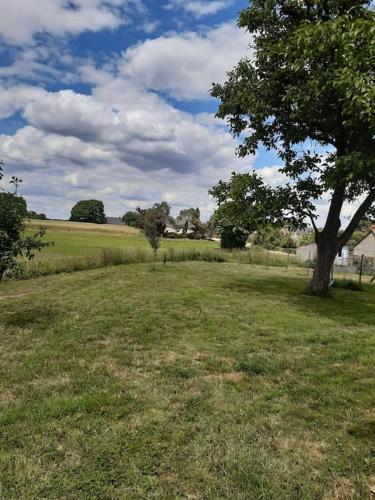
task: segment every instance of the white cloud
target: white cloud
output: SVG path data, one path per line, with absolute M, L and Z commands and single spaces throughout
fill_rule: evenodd
M 288 177 L 280 171 L 283 165 L 275 165 L 273 166 L 265 167 L 257 169 L 257 173 L 263 178 L 264 182 L 268 184 L 273 187 L 276 187 L 280 185 L 284 185 L 288 181 Z
M 143 24 L 142 29 L 145 33 L 149 34 L 153 33 L 156 29 L 158 29 L 161 23 L 160 22 L 155 20 L 156 21 L 147 21 Z
M 198 19 L 208 15 L 216 14 L 218 12 L 228 7 L 233 4 L 233 0 L 171 0 L 164 8 L 168 10 L 177 9 L 182 9 L 189 13 L 193 14 Z
M 44 90 L 35 86 L 25 85 L 15 85 L 11 87 L 2 87 L 0 84 L 0 119 L 6 118 L 12 115 L 17 111 L 22 108 L 28 103 L 33 102 L 33 100 L 39 98 L 45 94 Z
M 207 99 L 213 82 L 220 82 L 224 80 L 227 72 L 244 56 L 248 53 L 249 35 L 240 30 L 232 23 L 227 23 L 202 35 L 191 32 L 148 40 L 129 49 L 124 54 L 124 59 L 119 64 L 121 74 L 129 78 L 134 82 L 156 91 L 165 91 L 177 99 Z
M 60 36 L 67 34 L 78 34 L 84 31 L 99 31 L 105 29 L 114 29 L 127 21 L 122 10 L 128 7 L 144 9 L 143 1 L 139 0 L 73 0 L 69 2 L 62 0 L 0 0 L 0 29 L 1 37 L 6 41 L 13 44 L 27 44 L 32 42 L 34 35 L 45 33 Z
M 47 212 L 49 216 L 66 217 L 70 214 L 67 206 L 82 198 L 95 196 L 104 201 L 109 215 L 120 215 L 126 210 L 139 205 L 148 206 L 158 200 L 167 199 L 173 202 L 176 210 L 191 205 L 199 205 L 206 216 L 213 206 L 206 191 L 220 178 L 227 178 L 231 171 L 251 164 L 254 159 L 238 160 L 234 154 L 235 144 L 231 136 L 216 125 L 173 108 L 155 94 L 139 88 L 126 79 L 112 77 L 101 81 L 90 97 L 67 91 L 37 93 L 31 102 L 23 102 L 23 114 L 30 124 L 13 135 L 0 135 L 0 157 L 5 159 L 9 173 L 18 173 L 24 180 L 23 187 L 32 208 Z M 52 208 L 52 196 L 56 202 Z

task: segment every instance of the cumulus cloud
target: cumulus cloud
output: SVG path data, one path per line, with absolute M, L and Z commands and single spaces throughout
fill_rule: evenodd
M 198 19 L 208 15 L 216 14 L 219 11 L 229 7 L 233 2 L 233 0 L 171 0 L 164 8 L 168 10 L 177 9 L 182 9 L 187 12 L 192 14 Z
M 28 0 L 0 0 L 0 36 L 7 42 L 14 44 L 27 44 L 32 42 L 34 35 L 46 33 L 59 36 L 67 34 L 77 34 L 87 30 L 92 31 L 99 31 L 103 29 L 113 29 L 126 22 L 124 11 L 127 7 L 142 9 L 146 8 L 141 0 L 74 0 L 70 1 L 60 0 L 37 0 L 37 2 Z
M 120 73 L 141 85 L 153 90 L 167 92 L 176 99 L 207 99 L 213 82 L 219 82 L 225 80 L 226 72 L 234 66 L 242 56 L 248 55 L 249 35 L 240 30 L 233 23 L 226 23 L 204 34 L 189 32 L 156 38 L 130 48 L 124 53 L 124 59 L 119 64 Z
M 175 109 L 154 93 L 141 89 L 127 80 L 113 76 L 100 82 L 89 97 L 71 91 L 49 92 L 37 90 L 32 101 L 23 103 L 23 114 L 29 124 L 13 135 L 0 135 L 0 156 L 7 162 L 9 173 L 19 173 L 24 179 L 23 187 L 33 209 L 44 210 L 52 216 L 65 217 L 69 214 L 67 206 L 80 198 L 96 196 L 105 202 L 108 214 L 121 215 L 123 211 L 139 205 L 148 206 L 157 200 L 166 199 L 174 205 L 176 210 L 185 206 L 199 205 L 206 216 L 213 207 L 206 191 L 219 179 L 228 177 L 232 170 L 250 165 L 254 159 L 239 160 L 234 156 L 235 143 L 230 135 L 214 124 Z M 50 210 L 52 193 L 56 203 Z
M 25 106 L 26 104 L 34 101 L 34 99 L 41 98 L 45 93 L 44 89 L 29 85 L 17 85 L 10 87 L 5 87 L 0 85 L 0 119 L 6 118 L 12 115 L 17 111 Z

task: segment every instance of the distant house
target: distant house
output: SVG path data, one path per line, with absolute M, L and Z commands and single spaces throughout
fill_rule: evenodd
M 296 253 L 296 257 L 299 262 L 309 262 L 314 260 L 317 256 L 317 246 L 314 242 L 310 244 L 301 246 L 297 248 Z M 349 255 L 349 248 L 346 246 L 342 248 L 341 254 L 336 257 L 335 261 L 335 265 L 340 266 L 348 266 L 350 262 Z
M 369 232 L 355 247 L 353 252 L 355 256 L 359 256 L 363 255 L 366 257 L 370 257 L 375 258 L 375 227 L 373 226 Z
M 190 223 L 186 229 L 185 224 L 177 224 L 173 225 L 171 224 L 167 224 L 166 226 L 165 233 L 170 236 L 172 235 L 185 236 L 194 233 L 194 227 Z

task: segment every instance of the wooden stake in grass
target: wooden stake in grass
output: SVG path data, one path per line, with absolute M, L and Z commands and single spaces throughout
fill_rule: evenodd
M 359 285 L 363 284 L 362 283 L 363 267 L 364 259 L 364 255 L 361 255 L 360 267 L 359 278 Z

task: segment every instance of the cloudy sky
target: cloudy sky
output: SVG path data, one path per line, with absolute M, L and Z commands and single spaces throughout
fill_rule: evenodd
M 235 156 L 236 144 L 223 123 L 214 118 L 218 103 L 208 95 L 212 83 L 224 81 L 226 72 L 243 56 L 249 53 L 249 36 L 236 28 L 237 13 L 249 3 L 245 0 L 36 0 L 0 0 L 0 157 L 5 161 L 8 175 L 16 175 L 24 179 L 21 190 L 31 209 L 44 212 L 50 217 L 67 218 L 73 204 L 81 199 L 96 198 L 104 201 L 107 215 L 118 216 L 137 206 L 149 206 L 156 201 L 168 200 L 176 213 L 182 208 L 198 205 L 206 218 L 214 207 L 206 191 L 220 179 L 227 178 L 231 171 L 258 169 L 273 184 L 280 178 L 277 169 L 279 162 L 273 154 L 261 150 L 255 158 L 239 159 Z

